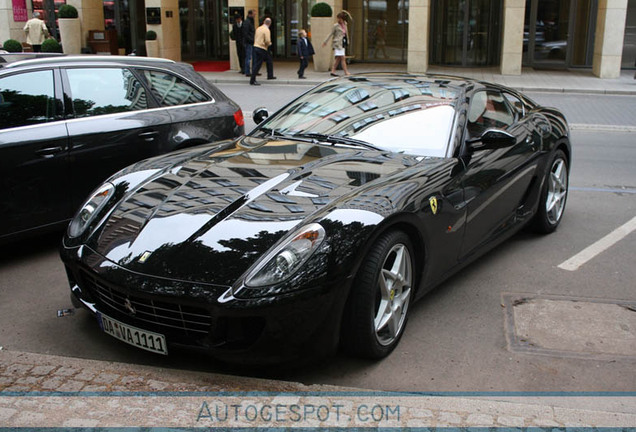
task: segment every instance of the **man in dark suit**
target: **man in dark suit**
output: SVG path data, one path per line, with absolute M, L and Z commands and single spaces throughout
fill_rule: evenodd
M 244 72 L 246 76 L 251 76 L 252 65 L 253 51 L 254 38 L 255 34 L 254 15 L 254 11 L 249 9 L 247 18 L 244 22 L 242 27 L 245 57 L 244 61 L 245 65 Z
M 315 52 L 313 47 L 311 43 L 307 38 L 307 34 L 304 29 L 300 29 L 298 34 L 299 38 L 297 44 L 297 52 L 300 62 L 300 66 L 298 71 L 298 75 L 299 79 L 305 79 L 304 72 L 305 69 L 308 65 L 309 59 Z
M 237 54 L 239 61 L 240 69 L 240 73 L 245 74 L 245 45 L 243 31 L 243 17 L 239 14 L 234 15 L 234 22 L 233 27 L 231 33 L 232 39 L 234 39 L 236 44 Z

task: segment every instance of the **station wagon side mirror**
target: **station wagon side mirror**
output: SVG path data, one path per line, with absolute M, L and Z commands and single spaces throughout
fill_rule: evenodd
M 487 129 L 480 137 L 468 140 L 467 143 L 471 151 L 488 150 L 500 149 L 503 148 L 510 147 L 516 144 L 516 137 L 508 132 L 496 129 Z
M 266 108 L 262 107 L 259 107 L 253 111 L 253 115 L 252 116 L 255 123 L 258 124 L 262 123 L 263 121 L 269 117 L 269 114 Z

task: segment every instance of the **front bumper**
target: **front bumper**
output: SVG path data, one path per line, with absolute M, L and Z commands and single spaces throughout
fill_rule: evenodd
M 84 246 L 82 252 L 78 254 L 78 248 L 62 248 L 61 255 L 66 268 L 74 304 L 84 307 L 94 314 L 100 312 L 129 325 L 165 335 L 169 349 L 186 347 L 204 350 L 219 359 L 239 363 L 275 363 L 303 357 L 327 355 L 337 349 L 342 314 L 350 286 L 350 280 L 340 280 L 278 296 L 247 299 L 223 296 L 230 287 L 158 278 L 131 272 L 118 266 Z

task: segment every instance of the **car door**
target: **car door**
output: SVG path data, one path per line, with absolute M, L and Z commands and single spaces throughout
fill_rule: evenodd
M 72 212 L 69 200 L 68 139 L 63 113 L 61 83 L 58 69 L 50 68 L 3 74 L 0 79 L 0 238 L 21 232 L 54 224 L 69 218 Z
M 460 259 L 466 257 L 482 247 L 493 241 L 517 223 L 516 214 L 521 205 L 537 169 L 538 147 L 528 126 L 528 119 L 510 104 L 502 92 L 496 89 L 484 89 L 473 93 L 468 112 L 465 139 L 469 140 L 477 138 L 488 129 L 501 129 L 516 137 L 516 144 L 504 148 L 468 151 L 466 144 L 464 150 L 467 163 L 467 167 L 462 179 L 467 207 L 466 229 Z
M 73 202 L 74 207 L 78 207 L 95 187 L 119 170 L 142 159 L 166 152 L 170 125 L 170 117 L 166 110 L 158 107 L 132 69 L 124 67 L 105 67 L 67 67 L 62 70 L 66 91 L 73 107 L 73 119 L 68 121 L 68 128 L 70 144 L 71 182 L 78 187 Z

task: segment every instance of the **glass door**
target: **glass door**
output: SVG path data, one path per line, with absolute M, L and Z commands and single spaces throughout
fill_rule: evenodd
M 288 54 L 287 49 L 286 40 L 291 39 L 286 36 L 287 29 L 291 27 L 287 25 L 286 15 L 287 11 L 285 0 L 261 0 L 259 3 L 259 23 L 255 23 L 257 28 L 262 23 L 265 18 L 269 18 L 273 21 L 270 27 L 271 39 L 272 43 L 271 50 L 274 57 L 286 57 Z
M 431 39 L 432 43 L 431 58 L 431 64 L 465 66 L 480 66 L 498 64 L 501 34 L 502 1 L 478 0 L 442 0 L 433 3 L 432 14 Z
M 179 0 L 179 8 L 181 39 L 181 51 L 183 60 L 210 59 L 225 59 L 229 57 L 229 45 L 228 14 L 227 0 Z

